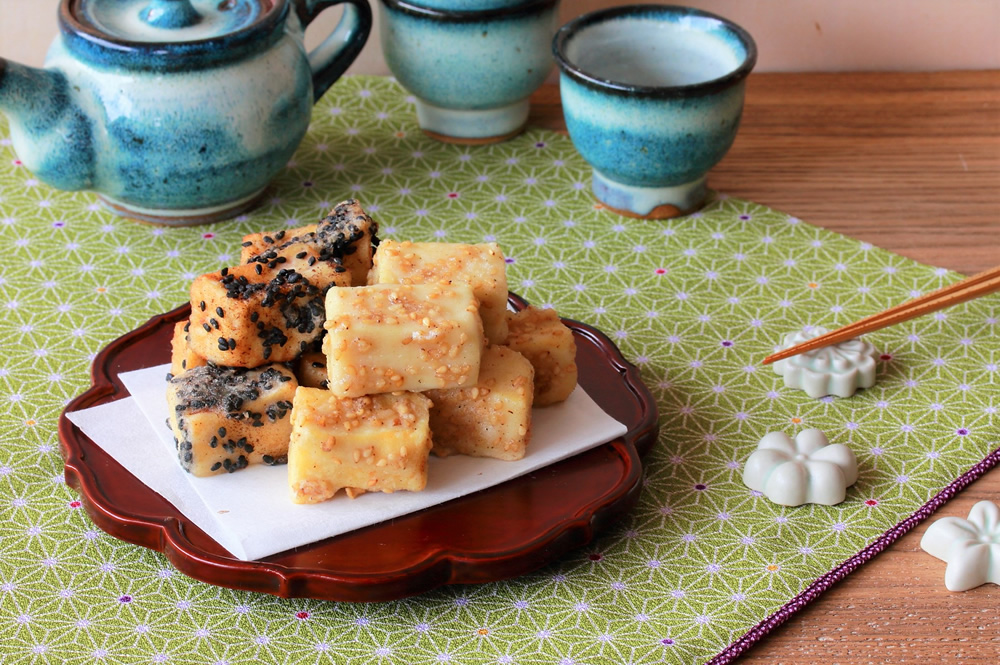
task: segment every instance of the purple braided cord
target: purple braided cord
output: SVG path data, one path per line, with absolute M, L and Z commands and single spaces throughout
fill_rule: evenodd
M 1000 463 L 1000 447 L 991 453 L 987 457 L 951 483 L 911 515 L 884 533 L 874 542 L 831 571 L 818 578 L 806 589 L 770 616 L 756 625 L 739 639 L 709 661 L 705 665 L 725 665 L 732 662 L 758 641 L 774 630 L 836 583 L 878 554 L 926 519 L 960 491 Z

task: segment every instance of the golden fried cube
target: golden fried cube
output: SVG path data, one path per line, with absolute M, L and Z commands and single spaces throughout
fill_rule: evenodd
M 349 273 L 336 271 L 336 267 L 325 262 L 318 262 L 311 266 L 303 266 L 298 271 L 279 267 L 265 267 L 259 263 L 247 264 L 196 277 L 191 286 L 191 313 L 188 345 L 197 354 L 216 364 L 227 366 L 257 367 L 267 363 L 291 361 L 310 348 L 310 344 L 321 336 L 325 319 L 324 296 L 330 286 L 349 286 Z
M 327 369 L 326 356 L 320 351 L 310 351 L 305 353 L 298 359 L 296 369 L 296 375 L 299 385 L 307 387 L 327 389 Z
M 188 344 L 190 320 L 185 320 L 176 323 L 171 341 L 171 374 L 176 376 L 186 371 L 206 364 L 206 360 L 190 349 Z
M 496 243 L 476 244 L 395 242 L 387 239 L 380 244 L 374 259 L 372 271 L 369 275 L 369 283 L 469 285 L 480 304 L 480 314 L 485 332 L 490 344 L 503 344 L 507 336 L 506 310 L 508 291 L 503 254 Z
M 508 460 L 522 459 L 531 436 L 531 410 L 533 399 L 533 367 L 524 356 L 504 346 L 491 346 L 484 351 L 478 381 L 475 386 L 440 390 L 431 390 L 426 393 L 433 403 L 430 415 L 430 424 L 434 441 L 433 452 L 440 456 L 459 454 Z
M 564 325 L 554 310 L 529 307 L 515 314 L 508 313 L 509 332 L 506 345 L 525 356 L 531 363 L 535 371 L 534 377 L 535 389 L 534 406 L 545 406 L 564 401 L 573 391 L 577 383 L 576 347 L 572 332 Z
M 303 244 L 313 239 L 317 225 L 313 224 L 300 227 L 275 231 L 268 231 L 249 234 L 244 236 L 241 250 L 240 263 L 248 263 L 251 259 L 264 253 L 271 249 L 276 249 L 291 244 Z
M 301 271 L 303 265 L 313 266 L 317 262 L 327 263 L 339 272 L 348 272 L 351 276 L 351 284 L 357 286 L 366 284 L 367 275 L 371 268 L 374 249 L 378 244 L 378 224 L 364 212 L 357 200 L 347 200 L 336 205 L 325 218 L 317 224 L 284 231 L 251 234 L 244 237 L 241 263 L 260 263 L 273 267 L 279 263 L 284 263 L 284 267 Z
M 170 414 L 168 419 L 175 438 L 179 460 L 183 468 L 196 476 L 207 476 L 240 470 L 251 464 L 279 464 L 285 462 L 292 428 L 290 413 L 297 383 L 291 372 L 282 366 L 276 364 L 252 370 L 204 365 L 184 372 L 168 381 L 167 398 Z
M 362 491 L 379 491 L 389 493 L 399 490 L 420 491 L 426 486 L 428 455 L 432 445 L 429 424 L 430 399 L 415 393 L 395 393 L 352 398 L 340 398 L 325 390 L 301 387 L 296 392 L 293 404 L 291 441 L 288 453 L 288 469 L 292 500 L 296 503 L 317 503 L 331 498 L 343 487 L 352 498 Z
M 398 391 L 418 392 L 429 389 L 475 385 L 477 380 L 484 338 L 476 300 L 470 287 L 431 284 L 409 285 L 379 284 L 369 286 L 329 290 L 326 302 L 326 336 L 323 347 L 328 363 L 328 387 L 336 396 L 351 397 Z

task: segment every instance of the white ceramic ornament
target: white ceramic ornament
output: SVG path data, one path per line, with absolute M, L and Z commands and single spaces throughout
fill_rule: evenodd
M 967 519 L 944 517 L 932 523 L 921 539 L 920 547 L 933 556 L 946 562 L 945 585 L 949 591 L 965 591 L 987 583 L 1000 584 L 1000 507 L 989 501 L 980 501 L 972 507 Z
M 786 387 L 804 390 L 810 397 L 818 398 L 828 395 L 850 397 L 860 388 L 871 388 L 875 383 L 876 376 L 875 349 L 870 343 L 856 338 L 777 361 L 773 365 L 775 372 L 783 377 Z M 811 327 L 785 336 L 781 349 L 786 349 L 826 333 L 826 329 L 819 327 Z
M 858 477 L 858 467 L 855 455 L 845 444 L 829 444 L 826 434 L 817 429 L 806 429 L 796 435 L 794 441 L 784 432 L 772 432 L 765 435 L 746 462 L 742 481 L 751 489 L 761 491 L 772 502 L 787 506 L 797 506 L 807 503 L 834 505 L 844 501 L 847 487 L 855 483 Z

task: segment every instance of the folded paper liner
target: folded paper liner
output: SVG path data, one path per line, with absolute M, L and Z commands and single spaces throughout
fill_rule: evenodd
M 369 493 L 352 500 L 340 493 L 330 501 L 312 505 L 292 504 L 287 479 L 287 466 L 254 465 L 235 473 L 203 478 L 193 477 L 179 466 L 172 434 L 168 426 L 165 378 L 169 364 L 120 374 L 120 378 L 132 396 L 66 415 L 70 421 L 136 478 L 164 498 L 235 557 L 242 560 L 255 560 L 433 506 L 501 483 L 559 461 L 626 434 L 627 428 L 604 412 L 579 385 L 564 403 L 532 411 L 532 438 L 524 459 L 512 462 L 455 455 L 447 458 L 429 458 L 427 488 L 421 492 Z

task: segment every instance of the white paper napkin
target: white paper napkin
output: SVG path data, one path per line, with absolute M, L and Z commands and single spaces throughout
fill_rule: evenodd
M 458 456 L 430 459 L 427 488 L 422 492 L 369 493 L 352 500 L 341 494 L 324 504 L 294 505 L 289 498 L 286 467 L 255 465 L 235 473 L 205 478 L 192 477 L 178 465 L 172 434 L 165 423 L 168 413 L 165 397 L 165 376 L 170 366 L 164 365 L 126 373 L 119 376 L 133 397 L 68 415 L 75 425 L 142 482 L 171 502 L 174 506 L 238 559 L 253 560 L 413 512 L 516 478 L 625 434 L 627 428 L 604 412 L 579 386 L 565 403 L 533 410 L 533 434 L 525 459 L 513 462 Z

